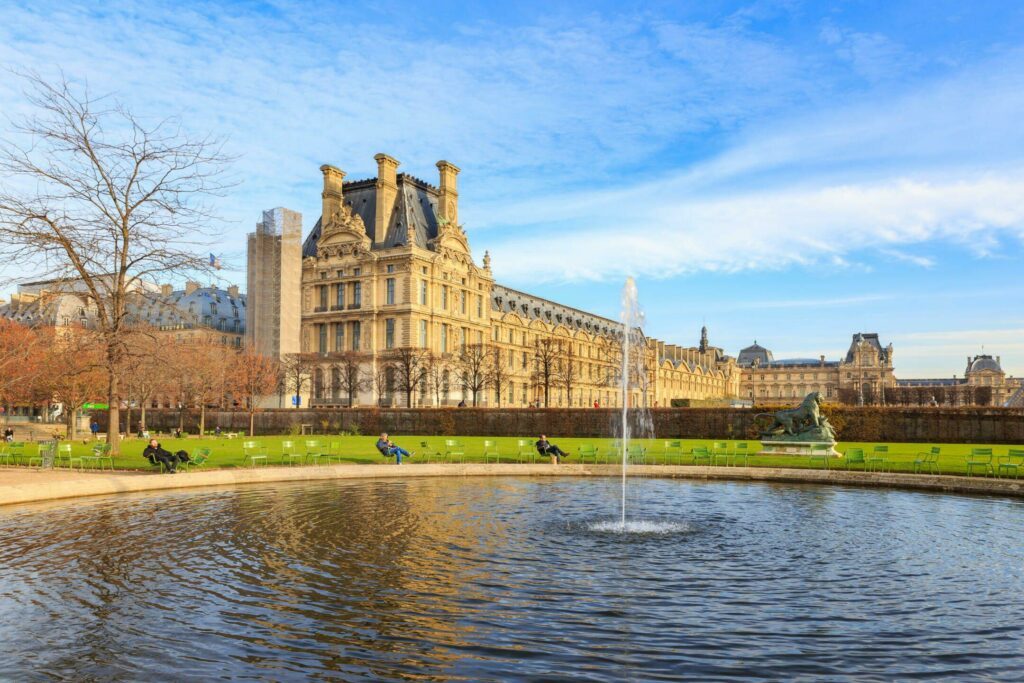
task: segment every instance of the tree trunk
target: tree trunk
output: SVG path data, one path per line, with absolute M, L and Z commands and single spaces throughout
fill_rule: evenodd
M 76 437 L 76 432 L 75 428 L 76 418 L 75 420 L 77 410 L 73 410 L 68 412 L 65 418 L 67 427 L 67 441 L 73 441 Z
M 146 406 L 144 401 L 141 406 L 140 424 L 139 428 L 140 432 L 146 431 Z
M 201 413 L 199 429 L 199 433 L 200 437 L 204 436 L 205 430 L 205 401 L 201 403 Z
M 118 380 L 115 372 L 109 371 L 108 396 L 108 426 L 107 441 L 111 448 L 111 454 L 115 456 L 120 454 L 119 413 L 118 384 Z
M 250 425 L 249 436 L 250 438 L 254 437 L 254 423 L 255 413 L 250 411 Z
M 132 433 L 131 426 L 131 422 L 132 410 L 130 404 L 130 400 L 128 406 L 126 410 L 126 435 L 130 435 Z

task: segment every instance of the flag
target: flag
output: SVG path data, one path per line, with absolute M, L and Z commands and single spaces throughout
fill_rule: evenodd
M 218 270 L 221 269 L 221 262 L 220 258 L 216 256 L 212 252 L 209 255 L 209 265 L 213 267 Z

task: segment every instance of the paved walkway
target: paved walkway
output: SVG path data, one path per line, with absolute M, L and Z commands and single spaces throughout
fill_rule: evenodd
M 618 476 L 621 471 L 617 465 L 473 464 L 344 465 L 216 469 L 170 474 L 158 474 L 150 472 L 81 472 L 65 470 L 33 470 L 22 468 L 0 469 L 0 505 L 109 494 L 260 483 L 345 479 L 428 477 L 443 476 Z M 640 476 L 710 480 L 797 482 L 896 488 L 1020 497 L 1024 498 L 1024 480 L 1004 480 L 980 477 L 801 469 L 685 466 L 631 466 L 630 476 Z

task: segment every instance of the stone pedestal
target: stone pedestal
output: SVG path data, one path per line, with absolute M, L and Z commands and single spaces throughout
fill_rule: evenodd
M 835 450 L 835 442 L 761 440 L 762 448 L 756 455 L 804 456 L 814 453 L 819 454 L 826 451 L 830 457 L 840 457 L 840 453 Z

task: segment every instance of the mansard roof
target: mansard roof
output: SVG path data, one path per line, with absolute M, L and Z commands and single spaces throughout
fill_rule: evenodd
M 853 337 L 845 359 L 847 363 L 853 362 L 855 349 L 858 343 L 862 341 L 866 342 L 875 348 L 881 360 L 888 360 L 888 352 L 880 343 L 878 333 L 855 333 Z
M 766 365 L 774 361 L 773 355 L 771 351 L 761 346 L 755 341 L 753 345 L 746 347 L 739 352 L 737 359 L 737 364 L 741 366 L 748 366 L 752 365 L 756 359 L 762 365 Z
M 439 195 L 438 188 L 415 177 L 404 173 L 399 173 L 396 178 L 398 189 L 384 240 L 379 244 L 375 238 L 376 188 L 377 177 L 344 183 L 343 190 L 343 202 L 362 218 L 367 234 L 371 241 L 371 249 L 384 249 L 406 244 L 408 226 L 413 225 L 416 245 L 425 249 L 430 241 L 438 236 L 437 218 Z M 303 243 L 303 257 L 317 256 L 317 244 L 321 234 L 322 216 Z
M 1002 373 L 1003 371 L 998 360 L 990 355 L 984 354 L 980 355 L 976 355 L 973 359 L 969 361 L 966 373 L 985 371 L 992 371 Z
M 594 334 L 600 334 L 606 336 L 616 335 L 621 332 L 622 324 L 616 321 L 560 304 L 495 283 L 492 291 L 491 304 L 492 310 L 501 313 L 512 313 L 529 320 L 538 320 L 553 325 L 563 325 L 571 329 L 579 329 Z

